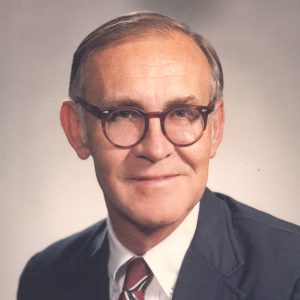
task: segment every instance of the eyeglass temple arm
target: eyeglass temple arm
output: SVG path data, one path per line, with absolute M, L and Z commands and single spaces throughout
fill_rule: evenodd
M 210 113 L 214 111 L 215 107 L 215 101 L 211 101 L 208 105 L 208 106 L 201 107 L 201 112 L 208 115 Z
M 105 110 L 103 111 L 96 107 L 90 104 L 84 100 L 78 97 L 77 96 L 74 100 L 74 102 L 79 104 L 81 106 L 87 111 L 94 115 L 94 116 L 98 118 L 102 118 L 106 111 Z

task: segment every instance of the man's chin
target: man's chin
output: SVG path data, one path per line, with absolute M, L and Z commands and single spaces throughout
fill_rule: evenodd
M 181 223 L 176 220 L 172 220 L 174 219 L 167 220 L 165 217 L 163 220 L 157 219 L 152 219 L 146 219 L 138 220 L 130 219 L 129 221 L 140 231 L 145 235 L 151 235 L 159 232 L 168 231 L 172 231 Z

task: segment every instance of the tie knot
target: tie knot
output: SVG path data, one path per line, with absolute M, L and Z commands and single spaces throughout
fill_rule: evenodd
M 146 263 L 143 258 L 139 257 L 140 258 L 134 258 L 130 260 L 127 264 L 126 275 L 124 285 L 124 289 L 129 290 L 137 290 L 140 284 L 147 280 L 147 279 L 152 273 L 150 269 Z
M 126 274 L 123 288 L 123 292 L 120 297 L 120 299 L 127 299 L 131 299 L 129 295 L 133 295 L 137 298 L 131 298 L 133 299 L 144 299 L 144 292 L 147 286 L 150 282 L 152 278 L 152 273 L 149 267 L 146 263 L 143 258 L 139 257 L 140 258 L 134 258 L 127 262 Z M 127 293 L 127 298 L 125 296 Z

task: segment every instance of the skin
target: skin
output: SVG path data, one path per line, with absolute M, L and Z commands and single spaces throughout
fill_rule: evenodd
M 201 199 L 207 183 L 209 160 L 215 156 L 218 146 L 222 139 L 224 119 L 223 101 L 218 99 L 214 113 L 209 116 L 207 128 L 201 139 L 190 147 L 176 147 L 167 140 L 161 131 L 159 119 L 151 119 L 147 135 L 141 143 L 130 149 L 119 149 L 107 141 L 103 134 L 99 121 L 88 113 L 86 114 L 88 143 L 84 140 L 82 127 L 73 103 L 69 101 L 64 102 L 61 109 L 61 123 L 71 144 L 81 159 L 93 157 L 98 182 L 103 191 L 107 207 L 115 233 L 123 245 L 138 255 L 141 255 L 167 237 L 184 219 L 197 202 Z M 207 105 L 210 98 L 210 70 L 207 60 L 194 42 L 188 36 L 175 32 L 166 36 L 157 35 L 124 41 L 94 53 L 86 62 L 86 75 L 85 98 L 90 103 L 99 107 L 119 105 L 128 99 L 146 112 L 153 111 L 162 111 L 175 101 L 189 99 L 188 103 Z

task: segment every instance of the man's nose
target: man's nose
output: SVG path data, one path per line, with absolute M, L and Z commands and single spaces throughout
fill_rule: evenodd
M 161 128 L 160 119 L 155 117 L 149 119 L 149 126 L 145 136 L 143 140 L 137 145 L 133 149 L 135 155 L 153 162 L 159 161 L 171 155 L 174 150 L 174 145 L 170 142 L 167 139 L 164 135 Z

